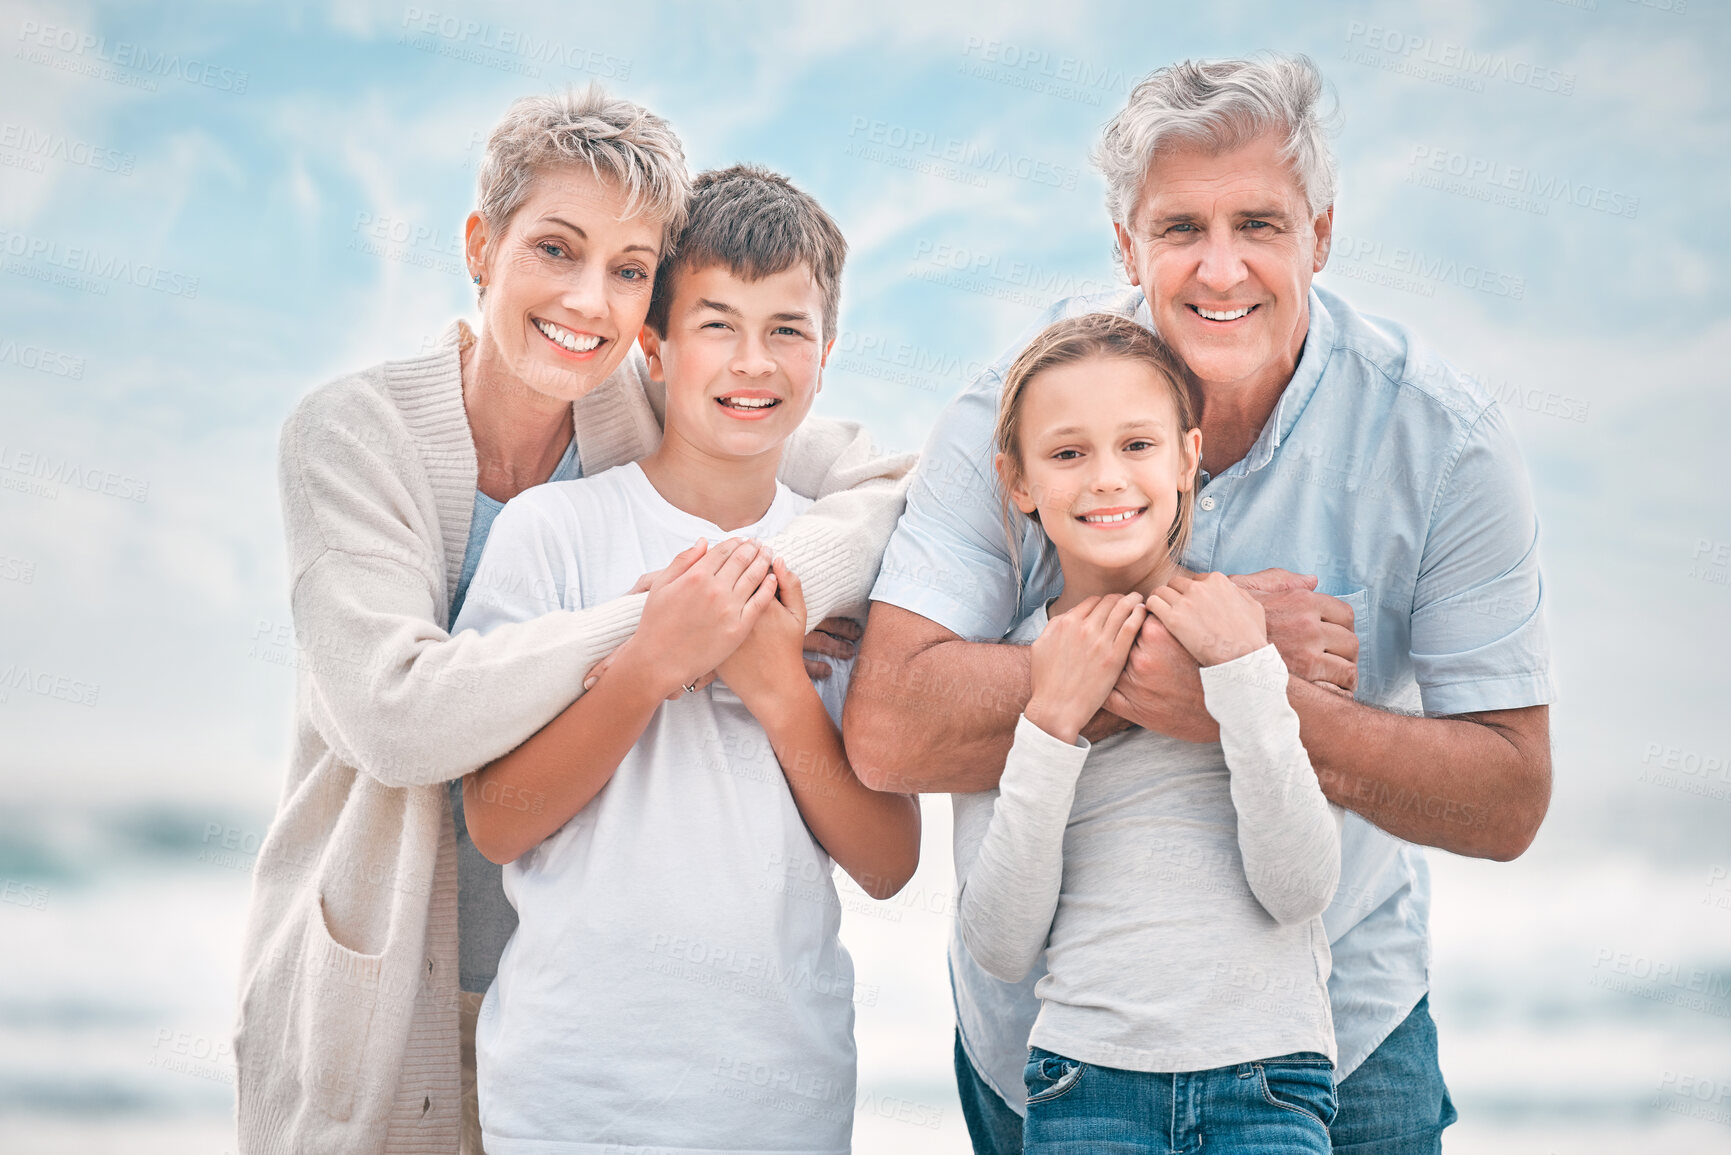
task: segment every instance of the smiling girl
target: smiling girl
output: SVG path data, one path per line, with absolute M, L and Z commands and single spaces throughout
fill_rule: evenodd
M 1326 984 L 1331 960 L 1321 919 L 1338 881 L 1340 812 L 1323 798 L 1286 695 L 1288 673 L 1267 635 L 1261 606 L 1222 574 L 1188 575 L 1176 563 L 1188 539 L 1201 442 L 1180 366 L 1150 332 L 1126 317 L 1092 313 L 1048 327 L 1016 360 L 1005 379 L 995 463 L 1010 503 L 1041 526 L 1063 573 L 1063 593 L 1019 624 L 1006 641 L 1031 643 L 1032 691 L 997 791 L 956 796 L 955 829 L 962 941 L 983 969 L 1006 982 L 1020 981 L 1045 952 L 1048 973 L 1035 988 L 1043 1003 L 1031 1036 L 1025 1144 L 1029 1152 L 1130 1150 L 1157 1138 L 1163 1149 L 1211 1152 L 1329 1151 L 1335 1045 Z M 1144 626 L 1167 629 L 1200 663 L 1207 707 L 1220 726 L 1220 743 L 1194 744 L 1135 728 L 1091 744 L 1078 736 L 1116 683 L 1136 635 Z

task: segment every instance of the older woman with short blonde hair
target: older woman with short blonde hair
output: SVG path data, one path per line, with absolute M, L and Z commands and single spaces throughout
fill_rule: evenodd
M 259 856 L 245 937 L 236 1044 L 239 1141 L 242 1152 L 457 1152 L 463 1125 L 460 1042 L 514 920 L 497 877 L 467 842 L 457 780 L 515 748 L 577 699 L 592 668 L 634 630 L 644 598 L 635 594 L 589 610 L 560 612 L 482 635 L 448 632 L 501 503 L 534 484 L 598 472 L 643 456 L 659 442 L 665 400 L 636 347 L 658 265 L 683 222 L 689 181 L 679 140 L 662 118 L 594 89 L 518 100 L 493 132 L 478 177 L 478 205 L 467 221 L 466 257 L 481 305 L 478 328 L 456 320 L 433 352 L 368 368 L 312 391 L 284 425 L 278 460 L 297 640 L 296 744 L 277 813 Z M 780 479 L 817 503 L 770 544 L 802 578 L 810 621 L 862 607 L 901 506 L 910 457 L 879 455 L 856 424 L 812 417 L 790 441 Z M 468 798 L 468 805 L 536 806 L 534 798 Z

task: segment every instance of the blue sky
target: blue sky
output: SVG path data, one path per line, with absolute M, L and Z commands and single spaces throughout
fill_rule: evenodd
M 0 490 L 0 667 L 52 673 L 64 691 L 10 690 L 0 708 L 0 791 L 15 798 L 129 797 L 266 807 L 277 791 L 289 741 L 291 675 L 276 644 L 289 618 L 273 466 L 276 429 L 296 398 L 323 379 L 413 350 L 471 301 L 453 246 L 470 203 L 478 141 L 513 96 L 598 78 L 671 119 L 697 168 L 751 159 L 784 170 L 830 207 L 851 240 L 840 349 L 819 409 L 864 420 L 884 443 L 911 448 L 972 367 L 997 355 L 1051 295 L 1115 282 L 1101 186 L 1086 153 L 1135 78 L 1166 61 L 1271 48 L 1311 53 L 1339 94 L 1340 252 L 1322 279 L 1369 310 L 1402 319 L 1510 404 L 1536 481 L 1563 703 L 1558 706 L 1559 813 L 1578 813 L 1582 834 L 1634 809 L 1643 822 L 1722 829 L 1731 811 L 1690 805 L 1635 783 L 1647 743 L 1724 751 L 1730 509 L 1717 442 L 1726 426 L 1731 242 L 1731 20 L 1704 4 L 1526 0 L 1496 4 L 933 5 L 660 7 L 538 4 L 108 5 L 5 3 L 0 18 L 0 475 L 18 483 Z M 32 479 L 30 461 L 75 465 L 85 486 Z

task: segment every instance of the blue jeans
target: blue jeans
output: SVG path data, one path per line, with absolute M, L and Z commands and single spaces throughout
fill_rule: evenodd
M 1335 1151 L 1341 1155 L 1435 1155 L 1440 1149 L 1440 1132 L 1457 1118 L 1437 1062 L 1436 1033 L 1425 996 L 1392 1034 L 1337 1087 L 1339 1109 L 1330 1129 Z M 955 1066 L 959 1094 L 975 1155 L 1022 1155 L 1022 1119 L 980 1078 L 963 1050 L 958 1033 L 955 1049 Z
M 1305 1052 L 1195 1072 L 1151 1073 L 1092 1065 L 1033 1046 L 1025 1072 L 1028 1097 L 1023 1149 L 1031 1155 L 1148 1155 L 1158 1152 L 1217 1155 L 1330 1155 L 1328 1126 L 1337 1111 L 1332 1064 L 1325 1055 Z
M 1428 1011 L 1428 993 L 1380 1046 L 1338 1086 L 1340 1109 L 1331 1127 L 1335 1152 L 1345 1155 L 1440 1155 L 1442 1130 L 1458 1119 L 1437 1062 L 1437 1032 Z

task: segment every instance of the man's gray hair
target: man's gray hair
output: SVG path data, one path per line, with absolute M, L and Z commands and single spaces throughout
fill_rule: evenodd
M 1136 85 L 1125 107 L 1108 125 L 1091 158 L 1107 182 L 1107 206 L 1113 221 L 1127 227 L 1138 204 L 1149 167 L 1161 150 L 1173 146 L 1199 148 L 1217 156 L 1270 133 L 1282 137 L 1282 155 L 1291 167 L 1313 218 L 1334 203 L 1338 167 L 1327 139 L 1331 117 L 1321 109 L 1327 90 L 1321 74 L 1307 56 L 1269 53 L 1255 58 L 1212 61 L 1186 61 L 1155 70 Z
M 535 179 L 550 168 L 570 166 L 588 169 L 598 180 L 610 183 L 625 194 L 624 216 L 644 214 L 663 223 L 662 256 L 666 254 L 685 223 L 690 180 L 681 143 L 667 121 L 630 101 L 609 96 L 597 83 L 584 89 L 523 97 L 514 102 L 490 134 L 477 174 L 478 210 L 498 237 L 528 196 Z

